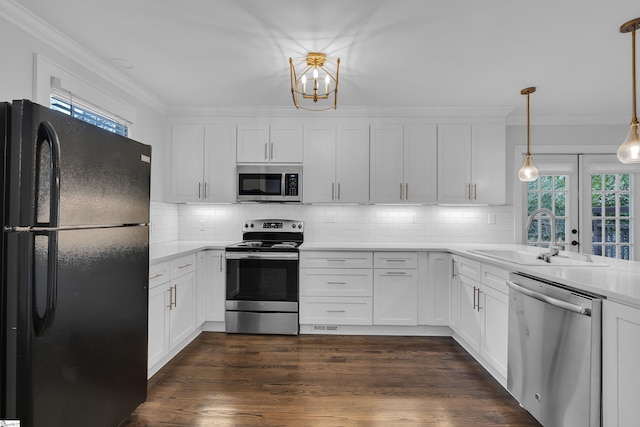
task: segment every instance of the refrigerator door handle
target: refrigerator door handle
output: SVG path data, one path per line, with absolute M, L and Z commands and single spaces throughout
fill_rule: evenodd
M 46 301 L 46 307 L 42 317 L 38 313 L 35 294 L 37 288 L 34 274 L 32 283 L 33 295 L 32 316 L 34 331 L 37 336 L 44 336 L 54 320 L 57 303 L 57 285 L 58 231 L 52 230 L 37 234 L 46 235 L 48 239 Z M 51 123 L 45 121 L 39 125 L 37 146 L 46 141 L 50 149 L 50 189 L 49 224 L 43 224 L 54 229 L 59 226 L 60 197 L 60 146 L 58 137 Z

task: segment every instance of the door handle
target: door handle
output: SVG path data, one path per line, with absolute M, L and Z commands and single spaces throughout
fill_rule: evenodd
M 572 240 L 571 243 L 572 246 L 578 246 L 579 244 L 580 243 L 576 240 Z
M 50 228 L 51 230 L 35 233 L 33 237 L 33 246 L 30 251 L 33 255 L 32 261 L 35 265 L 35 239 L 37 235 L 44 235 L 48 237 L 47 264 L 46 304 L 44 314 L 40 317 L 37 308 L 35 273 L 32 277 L 32 288 L 33 292 L 32 305 L 32 316 L 34 331 L 37 336 L 44 336 L 54 321 L 57 305 L 58 234 L 57 227 L 59 227 L 60 195 L 60 146 L 58 136 L 50 122 L 44 121 L 39 124 L 36 147 L 38 151 L 40 145 L 46 141 L 50 148 L 49 171 L 49 222 L 44 224 L 38 223 L 36 225 Z M 39 157 L 36 161 L 39 166 Z

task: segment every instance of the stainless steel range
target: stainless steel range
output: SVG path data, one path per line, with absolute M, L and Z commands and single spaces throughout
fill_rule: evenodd
M 271 219 L 246 221 L 243 225 L 243 241 L 226 248 L 226 259 L 227 267 L 225 331 L 231 333 L 276 334 L 297 335 L 299 330 L 298 319 L 299 275 L 299 246 L 303 241 L 304 225 L 302 221 Z

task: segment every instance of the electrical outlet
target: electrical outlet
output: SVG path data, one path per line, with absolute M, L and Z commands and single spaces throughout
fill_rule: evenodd
M 489 213 L 488 216 L 488 224 L 496 224 L 496 214 L 494 213 Z
M 325 222 L 328 223 L 334 223 L 336 222 L 335 217 L 336 216 L 332 213 L 328 212 L 326 213 L 325 214 Z

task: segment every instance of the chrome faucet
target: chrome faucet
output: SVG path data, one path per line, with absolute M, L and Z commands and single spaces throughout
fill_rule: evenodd
M 556 242 L 557 237 L 556 234 L 556 220 L 555 216 L 551 210 L 544 208 L 539 208 L 531 213 L 528 219 L 528 222 L 525 228 L 525 231 L 529 229 L 533 221 L 538 214 L 545 214 L 550 217 L 551 237 L 548 254 L 540 254 L 539 258 L 544 260 L 548 263 L 550 257 L 558 255 L 560 248 Z

